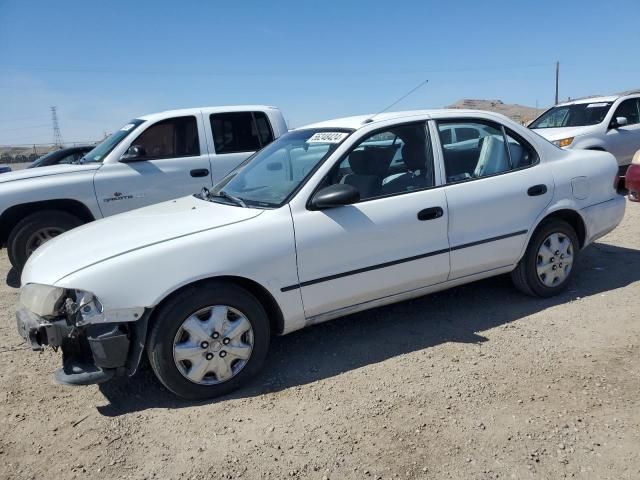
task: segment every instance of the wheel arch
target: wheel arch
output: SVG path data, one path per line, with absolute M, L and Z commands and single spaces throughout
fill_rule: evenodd
M 578 238 L 580 250 L 585 246 L 587 235 L 586 224 L 580 213 L 576 210 L 564 207 L 550 212 L 543 216 L 532 231 L 530 237 L 531 238 L 537 229 L 547 220 L 555 218 L 562 220 L 566 222 L 573 227 Z
M 264 286 L 253 280 L 244 277 L 228 275 L 223 275 L 204 278 L 186 284 L 170 292 L 154 307 L 150 317 L 149 324 L 147 331 L 149 332 L 154 321 L 154 314 L 164 304 L 177 294 L 189 288 L 205 285 L 214 282 L 222 282 L 238 286 L 246 290 L 256 297 L 267 313 L 272 333 L 279 335 L 283 333 L 284 329 L 284 317 L 281 308 L 273 296 Z
M 86 224 L 96 219 L 88 207 L 83 203 L 77 200 L 71 199 L 53 199 L 49 200 L 25 203 L 14 205 L 6 209 L 0 216 L 0 245 L 5 245 L 10 233 L 18 222 L 30 214 L 45 210 L 57 210 L 69 213 L 79 218 Z

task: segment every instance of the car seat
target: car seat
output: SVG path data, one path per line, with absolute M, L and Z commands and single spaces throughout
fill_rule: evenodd
M 509 161 L 506 150 L 504 140 L 501 136 L 494 135 L 490 135 L 483 138 L 481 142 L 481 148 L 477 164 L 474 173 L 473 177 L 479 177 L 491 175 L 509 170 Z
M 387 173 L 396 149 L 390 148 L 374 148 L 359 150 L 355 150 L 350 153 L 348 159 L 349 165 L 352 172 L 346 175 L 342 178 L 341 183 L 353 186 L 360 192 L 361 198 L 370 198 L 380 195 L 383 178 Z

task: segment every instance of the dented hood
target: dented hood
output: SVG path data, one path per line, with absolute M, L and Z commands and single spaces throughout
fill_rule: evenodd
M 231 224 L 248 220 L 261 214 L 263 210 L 209 202 L 190 196 L 157 204 L 110 217 L 90 223 L 70 231 L 48 242 L 34 252 L 25 266 L 22 276 L 22 284 L 31 283 L 40 283 L 51 284 L 72 273 L 105 260 L 158 243 Z

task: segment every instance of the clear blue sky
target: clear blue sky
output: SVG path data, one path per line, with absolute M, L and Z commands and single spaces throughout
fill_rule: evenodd
M 293 127 L 325 118 L 372 112 L 382 109 L 427 77 L 429 84 L 393 109 L 438 108 L 462 98 L 483 98 L 543 107 L 553 102 L 554 61 L 561 61 L 561 98 L 607 93 L 640 86 L 640 1 L 463 1 L 286 1 L 162 1 L 158 0 L 66 1 L 0 0 L 0 144 L 51 142 L 50 105 L 57 105 L 63 138 L 68 141 L 97 139 L 138 115 L 172 108 L 243 103 L 262 103 L 280 106 Z

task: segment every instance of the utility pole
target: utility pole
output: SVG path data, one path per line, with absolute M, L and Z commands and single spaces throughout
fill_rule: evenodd
M 555 104 L 556 106 L 559 102 L 559 61 L 557 61 L 556 64 L 555 88 Z
M 55 106 L 50 107 L 52 116 L 53 136 L 53 140 L 54 146 L 61 148 L 64 146 L 64 141 L 63 141 L 59 126 L 57 114 L 57 107 Z

